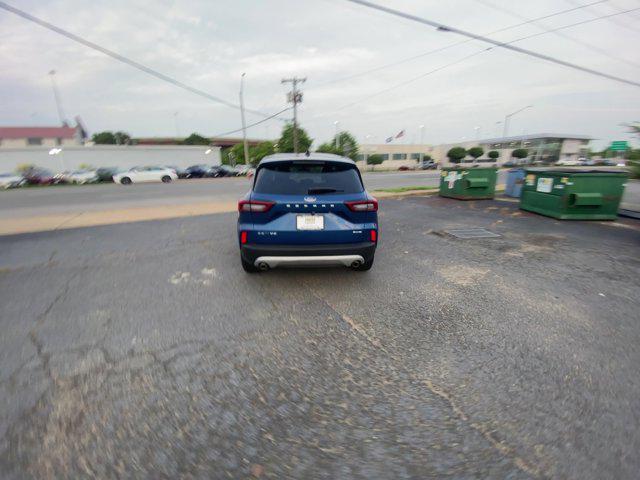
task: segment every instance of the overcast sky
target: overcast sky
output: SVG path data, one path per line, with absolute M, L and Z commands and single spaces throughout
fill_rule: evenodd
M 181 81 L 237 104 L 240 74 L 246 72 L 245 106 L 270 114 L 286 107 L 286 88 L 279 80 L 294 75 L 306 77 L 300 123 L 319 144 L 333 136 L 335 120 L 341 128 L 353 132 L 361 143 L 378 143 L 404 129 L 406 143 L 420 141 L 419 125 L 424 125 L 424 142 L 433 144 L 475 139 L 477 126 L 482 138 L 501 135 L 504 115 L 530 104 L 534 106 L 511 119 L 510 134 L 549 132 L 585 134 L 601 139 L 597 144 L 631 138 L 620 124 L 640 120 L 640 89 L 497 48 L 469 57 L 487 46 L 473 41 L 365 75 L 343 78 L 458 42 L 465 38 L 339 0 L 207 0 L 197 1 L 127 0 L 94 1 L 78 0 L 8 0 L 10 4 Z M 1 126 L 57 124 L 57 115 L 48 72 L 54 68 L 67 118 L 80 115 L 90 132 L 122 129 L 136 136 L 184 135 L 195 131 L 208 136 L 240 127 L 240 112 L 172 86 L 0 9 L 0 86 L 2 93 Z M 639 10 L 578 26 L 520 41 L 515 45 L 640 82 L 640 14 Z M 484 35 L 532 19 L 596 1 L 590 0 L 376 0 L 381 4 Z M 639 0 L 608 0 L 589 7 L 491 35 L 495 39 L 506 42 L 554 28 L 626 10 L 640 8 Z M 249 130 L 252 138 L 276 138 L 283 122 L 273 120 Z M 453 62 L 459 63 L 432 73 L 426 73 Z M 261 118 L 248 114 L 249 124 Z M 424 75 L 395 89 L 391 87 Z

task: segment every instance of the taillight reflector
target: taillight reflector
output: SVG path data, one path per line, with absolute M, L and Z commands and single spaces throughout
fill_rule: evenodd
M 371 230 L 370 233 L 370 240 L 373 242 L 377 242 L 377 231 L 375 230 Z
M 373 199 L 374 200 L 359 201 L 345 202 L 345 203 L 349 209 L 355 212 L 369 212 L 378 210 L 378 204 L 377 200 Z
M 238 212 L 248 212 L 261 213 L 266 212 L 276 203 L 265 201 L 255 201 L 241 200 L 238 204 Z
M 240 240 L 241 244 L 246 244 L 247 242 L 247 238 L 248 236 L 246 231 L 242 231 L 240 235 Z

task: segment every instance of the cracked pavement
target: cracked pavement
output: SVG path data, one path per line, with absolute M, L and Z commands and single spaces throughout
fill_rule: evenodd
M 637 314 L 640 295 L 640 223 L 627 219 L 613 223 L 562 222 L 518 211 L 512 202 L 459 202 L 431 196 L 381 201 L 381 241 L 373 270 L 365 273 L 339 269 L 280 270 L 249 276 L 240 269 L 235 234 L 235 214 L 227 214 L 0 237 L 0 470 L 3 478 L 472 478 L 635 478 L 639 470 L 640 327 Z M 442 233 L 445 228 L 481 226 L 502 235 L 495 239 L 459 240 Z

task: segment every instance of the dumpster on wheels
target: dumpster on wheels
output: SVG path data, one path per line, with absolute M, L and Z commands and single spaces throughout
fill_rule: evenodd
M 548 169 L 527 169 L 520 202 L 521 209 L 560 219 L 587 220 L 613 220 L 617 218 L 617 212 L 623 194 L 627 176 L 627 172 L 577 169 L 562 169 L 558 170 Z
M 445 197 L 467 200 L 486 199 L 494 198 L 497 175 L 497 168 L 472 168 L 456 167 L 454 168 L 443 168 L 441 172 L 439 195 Z

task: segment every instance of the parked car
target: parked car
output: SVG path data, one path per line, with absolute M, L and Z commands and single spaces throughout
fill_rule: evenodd
M 398 168 L 399 171 L 408 171 L 413 170 L 416 168 L 412 166 L 403 165 Z
M 96 171 L 88 170 L 76 170 L 66 175 L 66 181 L 70 183 L 80 184 L 93 183 L 98 182 L 98 176 Z
M 251 167 L 246 165 L 237 165 L 234 169 L 236 173 L 236 176 L 246 176 Z
M 46 169 L 38 167 L 28 169 L 23 175 L 25 179 L 27 184 L 34 185 L 50 185 L 55 183 L 54 174 L 50 171 Z
M 177 175 L 179 179 L 188 178 L 187 175 L 186 169 L 184 168 L 179 167 L 171 165 L 167 165 L 162 167 L 167 168 L 173 170 Z
M 185 178 L 202 178 L 206 177 L 211 176 L 210 172 L 212 171 L 211 167 L 204 165 L 194 165 L 185 169 L 185 174 L 186 174 Z
M 113 182 L 125 185 L 133 183 L 158 182 L 169 183 L 178 178 L 176 172 L 166 167 L 150 166 L 148 167 L 135 167 L 127 171 L 115 174 L 113 177 Z
M 235 176 L 235 171 L 230 167 L 226 165 L 218 165 L 220 166 L 215 166 L 211 167 L 210 174 L 211 177 L 216 177 Z
M 423 162 L 419 165 L 418 169 L 419 168 L 422 170 L 433 169 L 437 169 L 437 164 L 432 160 L 423 160 Z
M 96 169 L 96 173 L 99 182 L 113 182 L 113 176 L 123 171 L 122 169 L 115 167 L 105 167 Z
M 314 153 L 310 154 L 278 154 L 265 157 L 257 168 L 252 188 L 238 204 L 239 213 L 237 231 L 242 268 L 249 273 L 281 266 L 297 266 L 342 265 L 358 270 L 368 270 L 372 267 L 378 238 L 377 200 L 365 190 L 360 173 L 354 162 L 348 158 L 335 155 Z
M 6 173 L 4 174 L 0 174 L 0 188 L 8 189 L 9 188 L 14 188 L 18 187 L 22 185 L 27 182 L 23 176 L 10 173 Z

